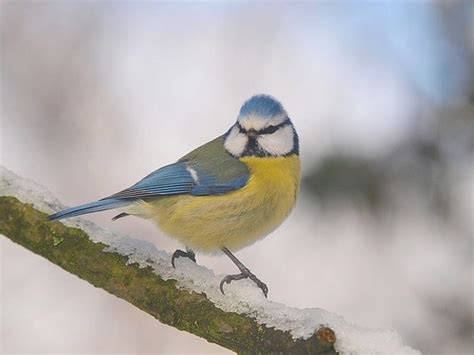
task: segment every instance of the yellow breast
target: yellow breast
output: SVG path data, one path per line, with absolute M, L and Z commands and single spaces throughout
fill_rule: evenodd
M 193 196 L 189 195 L 167 196 L 152 202 L 143 202 L 141 206 L 145 215 L 153 220 L 164 232 L 177 239 L 192 249 L 207 252 L 217 251 L 224 247 L 234 251 L 246 246 L 267 235 L 281 224 L 294 206 L 299 188 L 300 178 L 300 161 L 298 156 L 294 155 L 289 157 L 247 157 L 240 159 L 248 165 L 251 174 L 247 185 L 240 189 L 223 195 L 207 196 Z

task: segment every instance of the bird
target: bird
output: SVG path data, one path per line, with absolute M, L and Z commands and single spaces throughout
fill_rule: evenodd
M 177 249 L 171 257 L 171 265 L 176 268 L 175 259 L 185 257 L 196 262 L 195 251 L 210 254 L 225 253 L 241 272 L 225 276 L 219 284 L 220 291 L 224 294 L 224 285 L 242 279 L 251 279 L 267 298 L 269 288 L 249 270 L 233 253 L 267 236 L 283 223 L 295 205 L 299 191 L 301 175 L 301 164 L 299 154 L 299 139 L 295 127 L 281 103 L 272 96 L 260 94 L 251 97 L 243 103 L 234 124 L 223 134 L 187 154 L 174 163 L 161 167 L 126 189 L 96 201 L 65 209 L 49 216 L 49 220 L 54 221 L 90 213 L 114 209 L 120 212 L 112 220 L 117 220 L 131 215 L 151 220 L 166 234 L 176 239 L 185 246 L 185 250 Z

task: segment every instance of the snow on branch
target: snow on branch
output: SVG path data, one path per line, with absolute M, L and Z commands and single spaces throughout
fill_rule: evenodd
M 221 294 L 218 287 L 223 275 L 216 275 L 210 270 L 185 259 L 180 260 L 180 268 L 174 269 L 170 265 L 171 254 L 157 249 L 152 243 L 113 232 L 80 218 L 75 218 L 61 222 L 47 222 L 46 216 L 65 207 L 47 190 L 33 182 L 20 177 L 0 166 L 0 234 L 53 262 L 65 270 L 131 303 L 164 323 L 197 335 L 231 350 L 241 353 L 331 353 L 335 352 L 357 354 L 420 354 L 404 344 L 396 332 L 389 330 L 371 330 L 347 323 L 342 317 L 318 308 L 298 309 L 267 300 L 258 288 L 245 280 L 228 285 L 225 296 Z

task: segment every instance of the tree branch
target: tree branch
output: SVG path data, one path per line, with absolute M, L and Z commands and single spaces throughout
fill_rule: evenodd
M 202 293 L 198 293 L 176 287 L 176 280 L 164 280 L 149 267 L 143 268 L 136 264 L 127 264 L 128 258 L 116 252 L 103 252 L 109 245 L 93 242 L 83 230 L 66 226 L 61 223 L 47 221 L 46 214 L 12 196 L 1 196 L 0 201 L 0 233 L 33 252 L 44 257 L 65 270 L 114 295 L 127 301 L 156 318 L 161 322 L 204 338 L 231 350 L 241 353 L 289 353 L 293 354 L 316 353 L 335 353 L 334 344 L 336 339 L 333 331 L 326 327 L 320 327 L 309 339 L 294 339 L 290 333 L 260 324 L 249 316 L 221 310 Z
M 44 257 L 65 270 L 127 301 L 161 321 L 178 329 L 184 330 L 239 353 L 332 354 L 336 352 L 356 354 L 420 354 L 406 345 L 394 330 L 374 330 L 347 323 L 342 317 L 318 308 L 297 309 L 266 299 L 251 281 L 243 280 L 228 285 L 225 296 L 220 293 L 218 285 L 223 276 L 183 258 L 176 269 L 172 268 L 170 262 L 171 255 L 158 249 L 151 243 L 115 233 L 80 218 L 73 218 L 59 222 L 47 222 L 46 215 L 66 207 L 43 187 L 29 180 L 19 177 L 0 165 L 0 234 Z

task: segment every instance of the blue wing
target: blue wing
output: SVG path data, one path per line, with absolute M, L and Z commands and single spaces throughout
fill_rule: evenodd
M 168 195 L 187 194 L 198 196 L 221 194 L 241 188 L 247 183 L 249 177 L 247 173 L 234 174 L 231 178 L 223 182 L 218 176 L 208 172 L 208 169 L 202 168 L 195 162 L 180 161 L 180 162 L 163 167 L 153 172 L 135 184 L 124 190 L 103 199 L 93 202 L 64 210 L 49 216 L 49 220 L 56 220 L 126 206 L 138 200 Z
M 241 188 L 248 182 L 248 174 L 236 177 L 225 182 L 218 182 L 217 177 L 199 168 L 199 165 L 193 164 L 192 165 L 187 162 L 179 162 L 161 168 L 150 174 L 132 186 L 107 198 L 132 199 L 142 199 L 164 195 L 189 194 L 197 196 L 221 194 Z
M 135 184 L 128 188 L 106 198 L 139 199 L 161 195 L 186 194 L 191 193 L 194 182 L 191 172 L 187 168 L 186 163 L 179 162 L 161 168 L 153 172 Z

